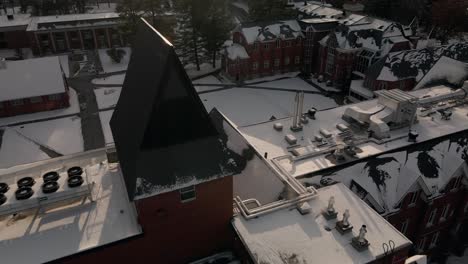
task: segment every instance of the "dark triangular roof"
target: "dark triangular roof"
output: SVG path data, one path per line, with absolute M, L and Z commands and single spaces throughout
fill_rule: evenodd
M 178 189 L 185 184 L 190 183 L 194 184 L 216 178 L 233 174 L 237 169 L 228 163 L 232 155 L 220 139 L 218 133 L 180 62 L 171 44 L 143 19 L 139 24 L 128 69 L 120 98 L 110 123 L 113 134 L 129 197 L 133 199 L 137 196 L 147 196 Z

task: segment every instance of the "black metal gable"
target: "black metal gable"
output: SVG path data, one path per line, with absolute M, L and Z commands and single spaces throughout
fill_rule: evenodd
M 163 192 L 177 189 L 188 182 L 201 182 L 236 173 L 236 166 L 229 164 L 232 158 L 223 141 L 219 139 L 219 134 L 212 122 L 179 60 L 172 45 L 143 19 L 138 25 L 138 29 L 135 39 L 131 58 L 120 98 L 110 123 L 129 196 L 131 200 L 138 196 L 148 196 Z

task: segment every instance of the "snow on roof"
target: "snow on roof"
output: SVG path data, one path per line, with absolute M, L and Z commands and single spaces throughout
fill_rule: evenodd
M 467 63 L 468 61 L 468 43 L 457 43 L 453 44 L 431 48 L 427 48 L 416 50 L 411 50 L 389 53 L 383 65 L 371 66 L 372 67 L 379 67 L 379 69 L 372 71 L 379 75 L 371 76 L 378 80 L 387 81 L 396 81 L 404 79 L 413 78 L 418 82 L 429 72 L 439 59 L 443 56 L 459 61 Z
M 12 12 L 8 12 L 6 15 L 3 9 L 1 9 L 0 12 L 0 30 L 1 32 L 1 28 L 18 27 L 22 26 L 26 26 L 30 23 L 31 19 L 29 13 L 24 14 L 19 12 L 19 10 L 15 10 L 15 14 L 12 14 Z M 7 14 L 9 14 L 13 15 L 13 19 L 11 20 L 8 19 Z M 12 9 L 8 9 L 9 11 Z
M 24 60 L 16 61 L 6 61 L 6 69 L 0 69 L 0 80 L 1 84 L 0 102 L 46 95 L 65 93 L 65 88 L 63 75 L 58 57 L 54 56 L 55 57 L 47 57 Z
M 384 257 L 385 253 L 382 244 L 391 240 L 395 242 L 395 251 L 411 246 L 411 242 L 358 197 L 342 184 L 331 185 L 318 190 L 319 194 L 316 198 L 309 201 L 313 212 L 303 216 L 296 210 L 284 209 L 250 220 L 238 216 L 233 219 L 233 226 L 257 263 L 283 264 L 288 260 L 295 263 L 368 263 Z M 345 209 L 350 209 L 350 222 L 354 227 L 351 233 L 342 235 L 334 228 L 337 220 L 327 221 L 320 212 L 327 207 L 328 201 L 332 195 L 335 199 L 335 208 L 339 214 L 340 220 Z M 361 252 L 356 251 L 351 244 L 351 239 L 358 235 L 360 227 L 365 224 L 367 228 L 366 238 L 370 244 L 368 250 Z M 328 227 L 332 231 L 327 231 Z
M 468 64 L 463 62 L 452 59 L 445 56 L 442 56 L 437 62 L 422 79 L 416 86 L 414 89 L 419 89 L 424 88 L 438 84 L 450 84 L 456 86 L 460 86 L 468 77 Z
M 336 29 L 334 33 L 336 37 L 338 46 L 343 49 L 349 49 L 364 48 L 375 51 L 380 51 L 379 57 L 380 56 L 386 55 L 391 49 L 394 43 L 403 42 L 407 41 L 400 27 L 395 23 L 375 18 L 368 17 L 362 18 L 357 17 L 357 21 L 350 25 L 344 20 Z
M 230 46 L 226 48 L 227 55 L 229 59 L 234 60 L 238 58 L 241 59 L 246 59 L 250 58 L 250 57 L 244 47 L 236 43 L 235 43 Z
M 276 40 L 277 38 L 288 39 L 292 39 L 303 36 L 299 23 L 295 20 L 288 20 L 284 21 L 280 21 L 268 23 L 254 23 L 242 24 L 241 31 L 245 38 L 248 43 L 252 43 L 256 41 L 267 41 Z
M 105 150 L 98 150 L 17 167 L 1 172 L 0 179 L 8 184 L 12 184 L 22 177 L 26 176 L 41 177 L 46 172 L 59 169 L 59 173 L 66 173 L 66 169 L 77 165 L 82 167 L 91 181 L 95 182 L 93 189 L 94 203 L 88 200 L 76 202 L 41 213 L 36 210 L 26 211 L 18 217 L 8 216 L 0 219 L 0 240 L 2 244 L 0 251 L 3 263 L 44 263 L 75 254 L 137 235 L 142 232 L 137 222 L 137 217 L 133 206 L 128 200 L 122 175 L 119 167 L 107 164 Z M 50 243 L 44 243 L 44 241 L 54 241 L 52 249 Z M 43 179 L 36 179 L 38 185 Z
M 115 20 L 119 18 L 119 13 L 113 12 L 108 12 L 106 13 L 98 13 L 76 14 L 63 15 L 51 16 L 46 16 L 34 17 L 31 22 L 28 26 L 27 31 L 32 31 L 69 28 L 77 27 L 109 25 L 118 23 Z
M 239 128 L 249 143 L 260 153 L 268 152 L 269 161 L 280 165 L 288 173 L 295 177 L 303 177 L 317 173 L 325 169 L 330 169 L 344 163 L 330 159 L 329 152 L 319 152 L 315 155 L 308 155 L 292 161 L 288 159 L 293 149 L 312 153 L 326 149 L 328 147 L 318 147 L 315 136 L 321 134 L 320 129 L 325 129 L 334 134 L 338 133 L 337 125 L 342 124 L 352 127 L 349 123 L 342 119 L 343 114 L 349 106 L 345 106 L 323 111 L 318 111 L 315 119 L 303 125 L 303 131 L 293 132 L 289 129 L 294 121 L 292 117 L 246 126 Z M 419 133 L 418 144 L 427 145 L 427 142 L 442 137 L 451 135 L 468 129 L 468 106 L 452 107 L 453 114 L 451 120 L 443 120 L 438 116 L 432 117 L 418 115 L 418 122 L 411 128 Z M 365 143 L 358 144 L 359 150 L 354 159 L 358 160 L 381 154 L 413 144 L 407 141 L 408 126 L 390 131 L 391 140 L 384 142 L 367 141 L 368 137 L 367 129 L 353 129 L 353 136 L 358 142 L 363 139 Z M 441 90 L 445 91 L 451 88 L 443 87 L 435 87 L 411 92 L 415 97 L 421 97 Z M 355 105 L 365 110 L 378 107 L 378 100 L 369 100 Z M 291 146 L 285 139 L 286 134 L 292 134 L 297 140 L 297 145 Z M 283 123 L 284 131 L 276 131 L 273 127 L 273 123 Z M 303 108 L 308 109 L 315 106 L 312 104 L 305 104 Z M 291 99 L 291 109 L 294 103 Z M 354 161 L 349 160 L 345 163 Z
M 323 5 L 317 4 L 308 4 L 305 6 L 299 7 L 298 10 L 299 12 L 303 13 L 312 18 L 335 18 L 343 15 L 343 11 L 339 9 L 337 9 Z

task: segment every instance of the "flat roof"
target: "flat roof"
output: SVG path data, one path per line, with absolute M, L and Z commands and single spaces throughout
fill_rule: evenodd
M 106 13 L 97 13 L 75 14 L 64 15 L 50 16 L 45 16 L 33 17 L 30 24 L 28 26 L 27 31 L 33 31 L 55 29 L 61 29 L 79 27 L 90 26 L 94 26 L 105 25 L 110 23 L 115 24 L 114 20 L 119 18 L 119 13 L 113 12 L 108 12 Z M 113 20 L 111 21 L 105 21 L 107 20 Z
M 54 94 L 65 93 L 65 86 L 62 72 L 58 56 L 46 57 L 15 61 L 6 61 L 6 69 L 0 69 L 0 102 L 6 101 Z
M 289 158 L 294 156 L 290 153 L 293 148 L 298 148 L 308 152 L 326 150 L 327 146 L 322 148 L 315 146 L 315 136 L 320 134 L 320 129 L 325 129 L 335 135 L 341 132 L 337 128 L 338 123 L 353 128 L 348 122 L 342 119 L 346 109 L 352 106 L 357 106 L 364 110 L 377 107 L 378 101 L 376 99 L 352 105 L 348 105 L 324 111 L 318 111 L 315 120 L 309 119 L 308 123 L 303 125 L 303 131 L 293 132 L 289 129 L 294 121 L 292 117 L 241 127 L 239 129 L 250 144 L 261 154 L 268 153 L 269 161 L 273 166 L 279 166 L 286 172 L 295 177 L 300 177 L 326 169 L 331 168 L 368 157 L 373 156 L 403 147 L 415 144 L 408 141 L 409 126 L 390 131 L 391 138 L 385 141 L 373 140 L 368 140 L 368 133 L 365 129 L 361 130 L 352 130 L 355 141 L 364 142 L 358 145 L 360 152 L 356 154 L 355 159 L 337 163 L 332 161 L 328 157 L 331 151 L 326 151 L 322 154 L 298 159 L 292 162 Z M 442 120 L 440 115 L 425 116 L 418 114 L 418 122 L 411 127 L 420 134 L 416 144 L 463 131 L 468 129 L 468 108 L 465 104 L 451 108 L 453 113 L 450 120 Z M 417 97 L 430 96 L 446 93 L 453 90 L 444 86 L 440 86 L 427 89 L 423 89 L 409 93 Z M 285 139 L 285 135 L 292 134 L 297 140 L 297 145 L 291 146 Z M 272 126 L 276 123 L 281 123 L 285 129 L 279 132 Z M 314 105 L 305 105 L 304 110 L 310 109 Z M 291 102 L 291 109 L 294 103 Z
M 9 184 L 14 184 L 19 179 L 25 176 L 30 176 L 37 178 L 34 188 L 42 184 L 41 174 L 55 169 L 61 174 L 61 178 L 66 178 L 66 170 L 73 166 L 81 166 L 87 175 L 90 182 L 94 182 L 92 193 L 95 202 L 83 201 L 65 203 L 41 213 L 36 209 L 22 212 L 15 217 L 11 215 L 0 217 L 0 254 L 4 263 L 43 263 L 61 258 L 137 235 L 142 232 L 137 222 L 137 216 L 134 206 L 128 200 L 121 172 L 117 164 L 108 164 L 104 150 L 97 150 L 76 155 L 20 166 L 5 170 L 0 170 L 0 181 Z M 6 194 L 12 193 L 16 190 L 11 188 Z M 34 196 L 23 202 L 31 202 Z M 8 199 L 16 199 L 12 197 Z
M 19 8 L 15 8 L 15 12 L 13 14 L 12 9 L 9 8 L 7 13 L 6 15 L 4 11 L 5 10 L 0 10 L 0 28 L 12 28 L 23 27 L 27 26 L 30 22 L 31 20 L 30 16 L 32 16 L 28 13 L 24 14 L 20 12 Z M 13 15 L 13 19 L 8 19 L 7 14 Z
M 287 208 L 262 216 L 248 220 L 241 216 L 234 217 L 232 224 L 257 263 L 283 264 L 285 258 L 297 261 L 293 263 L 368 263 L 386 256 L 382 244 L 391 240 L 395 242 L 395 251 L 410 246 L 411 242 L 344 185 L 340 183 L 319 189 L 316 197 L 308 201 L 313 211 L 306 215 L 301 215 L 298 210 Z M 367 230 L 366 238 L 370 244 L 367 250 L 360 252 L 354 249 L 351 243 L 351 239 L 359 234 L 359 229 L 366 224 Z M 349 221 L 353 228 L 352 232 L 342 235 L 335 228 L 337 220 L 341 220 L 344 209 L 349 209 L 350 213 Z M 321 213 L 327 206 L 331 195 L 335 200 L 335 209 L 338 213 L 338 219 L 327 221 Z

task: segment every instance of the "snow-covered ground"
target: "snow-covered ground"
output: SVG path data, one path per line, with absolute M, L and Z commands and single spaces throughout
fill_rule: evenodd
M 71 88 L 69 92 L 70 100 L 70 107 L 64 109 L 60 109 L 51 111 L 40 112 L 31 114 L 21 115 L 10 117 L 4 118 L 0 118 L 0 127 L 12 124 L 34 120 L 50 118 L 66 115 L 76 114 L 80 112 L 79 104 L 77 95 L 74 89 Z
M 233 88 L 229 89 L 210 93 L 201 94 L 200 96 L 207 110 L 210 111 L 215 107 L 219 110 L 238 126 L 243 126 L 257 123 L 267 121 L 273 116 L 277 118 L 281 118 L 293 115 L 293 109 L 295 93 L 291 92 L 256 89 L 244 88 Z M 319 109 L 325 109 L 337 106 L 336 102 L 332 99 L 319 94 L 305 94 L 304 103 L 304 111 L 312 107 Z
M 113 112 L 113 110 L 111 110 L 107 111 L 99 112 L 99 116 L 101 121 L 101 125 L 103 130 L 103 132 L 105 139 L 106 144 L 110 144 L 115 142 L 114 141 L 111 129 L 110 128 L 109 122 L 110 122 Z
M 69 67 L 69 62 L 68 55 L 60 55 L 59 57 L 60 63 L 65 74 L 67 78 L 70 76 Z
M 103 109 L 111 107 L 115 107 L 120 96 L 121 91 L 121 87 L 112 87 L 108 88 L 105 88 L 95 89 L 94 92 L 95 93 L 99 109 Z
M 39 146 L 27 139 L 18 134 L 15 130 L 11 129 L 7 129 L 4 133 L 2 138 L 2 142 L 0 146 L 0 168 L 6 168 L 11 167 L 16 165 L 29 163 L 40 160 L 48 159 L 49 157 L 47 154 L 40 150 Z
M 80 118 L 76 116 L 70 117 L 35 123 L 18 126 L 12 128 L 26 137 L 39 144 L 47 147 L 61 154 L 65 155 L 82 152 L 84 149 Z
M 210 85 L 217 84 L 222 84 L 222 82 L 216 77 L 212 75 L 208 76 L 200 79 L 194 80 L 193 83 L 197 92 L 201 92 L 208 91 L 221 88 L 223 86 L 206 86 L 206 84 L 212 84 Z
M 318 82 L 317 79 L 311 78 L 309 80 L 324 90 L 332 92 L 340 92 L 341 90 L 336 88 L 332 86 L 328 86 L 327 87 L 326 82 Z
M 468 249 L 466 249 L 463 256 L 459 257 L 451 255 L 452 256 L 449 256 L 446 263 L 449 264 L 467 264 L 468 262 Z
M 211 73 L 212 73 L 220 69 L 221 67 L 221 60 L 217 60 L 216 63 L 216 68 L 213 68 L 211 63 L 204 63 L 200 64 L 200 68 L 199 72 L 196 68 L 196 65 L 191 63 L 184 66 L 185 69 L 187 73 L 190 78 L 194 78 Z
M 122 71 L 128 70 L 127 69 L 131 54 L 131 49 L 127 47 L 128 48 L 119 48 L 125 50 L 125 54 L 120 63 L 115 63 L 110 57 L 107 53 L 107 49 L 100 49 L 98 50 L 99 56 L 101 63 L 104 72 L 108 73 Z
M 125 78 L 125 74 L 116 74 L 118 75 L 113 75 L 108 77 L 93 79 L 92 82 L 93 84 L 100 85 L 100 84 L 107 85 L 117 85 L 115 86 L 123 85 L 124 80 Z
M 255 84 L 255 86 L 272 88 L 285 89 L 294 89 L 298 90 L 309 91 L 320 92 L 319 90 L 301 79 L 296 77 L 297 78 L 291 78 L 259 84 Z
M 250 84 L 260 82 L 265 82 L 272 81 L 284 78 L 292 78 L 297 76 L 300 72 L 289 72 L 291 73 L 278 74 L 271 76 L 263 77 L 250 80 L 247 80 L 243 83 Z

